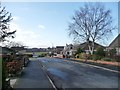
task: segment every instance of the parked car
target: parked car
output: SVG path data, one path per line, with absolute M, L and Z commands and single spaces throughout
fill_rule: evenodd
M 33 55 L 33 58 L 37 58 L 39 56 L 37 55 Z

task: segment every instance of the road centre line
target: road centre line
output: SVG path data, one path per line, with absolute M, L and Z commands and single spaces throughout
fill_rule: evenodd
M 42 62 L 38 60 L 40 65 L 41 65 L 43 69 L 42 68 L 43 71 L 46 75 L 53 88 L 56 90 L 59 90 L 57 88 L 50 77 L 49 77 L 47 73 L 44 69 L 45 67 L 42 63 Z

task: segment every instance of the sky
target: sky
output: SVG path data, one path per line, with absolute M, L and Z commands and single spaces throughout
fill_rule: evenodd
M 4 2 L 3 1 L 2 6 L 5 6 L 7 11 L 11 13 L 12 13 L 12 18 L 14 19 L 10 22 L 10 26 L 11 30 L 17 30 L 16 34 L 14 39 L 9 39 L 12 41 L 18 42 L 22 42 L 25 46 L 32 47 L 44 48 L 48 47 L 57 46 L 64 46 L 67 44 L 73 43 L 73 41 L 72 37 L 70 37 L 69 38 L 67 29 L 68 29 L 69 22 L 71 22 L 71 19 L 74 14 L 75 10 L 77 10 L 84 5 L 85 2 Z M 116 2 L 105 2 L 103 3 L 106 7 L 106 9 L 110 9 L 112 11 L 112 15 L 114 20 L 114 23 L 113 24 L 117 25 L 118 21 L 118 3 Z M 106 42 L 97 42 L 105 45 L 109 45 L 112 40 L 116 37 L 118 32 L 116 31 L 114 31 L 112 36 L 111 39 Z

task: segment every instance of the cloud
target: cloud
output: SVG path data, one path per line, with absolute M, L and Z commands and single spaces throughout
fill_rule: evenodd
M 14 39 L 10 39 L 10 41 L 21 42 L 25 45 L 30 47 L 34 47 L 39 46 L 39 41 L 40 43 L 39 39 L 40 41 L 40 32 L 36 30 L 37 31 L 33 31 L 29 29 L 25 29 L 24 27 L 24 29 L 20 27 L 17 23 L 13 22 L 11 22 L 10 26 L 11 32 L 13 30 L 17 30 L 17 32 L 15 34 L 15 38 Z
M 45 29 L 45 26 L 40 24 L 38 26 L 39 29 Z

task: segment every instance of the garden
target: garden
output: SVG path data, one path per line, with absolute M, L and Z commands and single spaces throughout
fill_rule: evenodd
M 115 54 L 117 53 L 116 50 L 117 49 L 105 50 L 103 48 L 99 47 L 95 50 L 97 51 L 94 51 L 93 55 L 89 54 L 87 54 L 84 52 L 85 51 L 80 48 L 78 49 L 74 56 L 76 60 L 80 60 L 88 62 L 92 62 L 104 64 L 110 64 L 116 66 L 120 66 L 119 61 L 120 63 L 120 55 Z
M 9 54 L 3 54 L 2 57 L 2 88 L 5 89 L 10 89 L 11 88 L 10 83 L 10 79 L 13 77 L 19 77 L 17 76 L 21 75 L 22 71 L 24 66 L 28 66 L 27 65 L 29 61 L 29 57 L 28 56 L 23 54 L 18 54 L 13 53 Z

